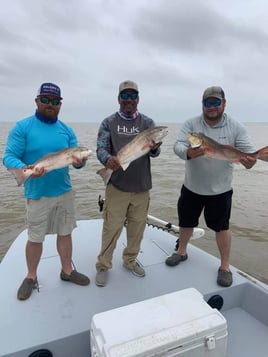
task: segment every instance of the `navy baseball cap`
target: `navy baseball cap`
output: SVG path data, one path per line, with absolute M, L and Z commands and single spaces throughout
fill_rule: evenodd
M 60 87 L 53 83 L 43 83 L 38 90 L 37 95 L 37 96 L 46 95 L 57 97 L 61 99 L 62 99 L 61 94 L 61 92 Z

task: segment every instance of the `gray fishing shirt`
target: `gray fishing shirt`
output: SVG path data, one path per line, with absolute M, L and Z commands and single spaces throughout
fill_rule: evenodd
M 202 115 L 189 119 L 182 125 L 174 145 L 174 150 L 175 154 L 185 161 L 185 170 L 184 185 L 192 192 L 203 195 L 214 195 L 223 193 L 232 189 L 233 165 L 231 162 L 223 160 L 206 158 L 206 156 L 202 156 L 194 159 L 187 160 L 187 150 L 191 144 L 186 139 L 187 134 L 193 132 L 199 133 L 200 132 L 218 142 L 221 144 L 226 144 L 231 145 L 237 148 L 242 152 L 251 153 L 255 151 L 255 149 L 244 126 L 237 121 L 233 119 L 228 115 L 224 113 L 220 122 L 212 127 L 206 123 Z
M 139 133 L 144 130 L 155 126 L 154 120 L 140 113 L 135 119 L 127 120 L 120 117 L 118 113 L 114 113 L 114 114 L 104 119 L 101 124 L 99 129 L 97 141 L 97 149 L 96 151 L 98 160 L 105 166 L 109 157 L 111 156 L 115 156 L 119 150 L 133 139 Z M 146 192 L 152 188 L 150 157 L 157 157 L 160 153 L 160 147 L 155 151 L 149 151 L 149 153 L 130 163 L 129 167 L 125 171 L 121 168 L 113 172 L 110 181 L 118 189 L 125 192 Z

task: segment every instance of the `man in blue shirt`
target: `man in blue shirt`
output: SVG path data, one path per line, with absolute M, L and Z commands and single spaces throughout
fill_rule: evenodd
M 41 257 L 43 244 L 46 234 L 57 234 L 57 249 L 60 257 L 62 268 L 60 276 L 62 280 L 71 282 L 80 285 L 88 285 L 90 281 L 88 277 L 76 271 L 72 265 L 72 241 L 71 232 L 76 226 L 74 200 L 68 166 L 46 173 L 43 167 L 24 182 L 24 195 L 26 199 L 28 231 L 28 240 L 26 246 L 26 259 L 28 272 L 17 293 L 17 298 L 22 301 L 29 298 L 33 290 L 37 285 L 37 269 Z M 59 87 L 52 83 L 43 83 L 40 87 L 35 100 L 37 107 L 35 114 L 16 123 L 9 134 L 3 159 L 3 163 L 8 169 L 26 167 L 34 163 L 45 155 L 67 148 L 77 146 L 77 139 L 73 130 L 57 118 L 62 102 L 61 91 Z M 80 169 L 85 163 L 78 159 L 73 166 Z

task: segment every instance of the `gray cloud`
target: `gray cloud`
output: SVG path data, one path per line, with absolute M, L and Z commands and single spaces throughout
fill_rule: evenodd
M 220 13 L 204 2 L 188 1 L 185 0 L 181 1 L 160 1 L 157 6 L 152 6 L 142 10 L 139 22 L 134 25 L 133 32 L 140 41 L 145 41 L 149 44 L 168 49 L 172 51 L 181 51 L 198 55 L 209 52 L 220 55 L 229 51 L 229 50 L 236 51 L 237 47 L 242 45 L 249 48 L 267 51 L 268 41 L 268 37 L 266 33 L 255 26 L 240 24 L 225 17 L 225 12 Z M 229 3 L 226 3 L 227 8 Z
M 141 89 L 140 109 L 158 119 L 175 120 L 186 117 L 200 111 L 200 97 L 204 88 L 213 84 L 222 85 L 230 96 L 239 97 L 229 105 L 234 113 L 243 112 L 242 118 L 247 121 L 248 110 L 240 98 L 246 103 L 250 103 L 252 112 L 257 110 L 261 117 L 265 117 L 266 110 L 265 101 L 267 70 L 266 62 L 268 25 L 265 16 L 267 5 L 264 0 L 256 0 L 252 2 L 239 0 L 222 2 L 194 0 L 153 0 L 64 0 L 2 0 L 0 18 L 0 96 L 1 104 L 0 117 L 6 120 L 13 120 L 31 113 L 34 108 L 34 97 L 40 82 L 53 81 L 61 86 L 64 98 L 64 105 L 61 112 L 65 120 L 95 121 L 117 109 L 117 93 L 119 81 L 130 79 L 137 81 Z M 252 93 L 256 86 L 260 93 L 252 102 Z

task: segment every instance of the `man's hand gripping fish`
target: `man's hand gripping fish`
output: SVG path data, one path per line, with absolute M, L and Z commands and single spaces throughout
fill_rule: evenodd
M 120 149 L 116 155 L 119 161 L 121 166 L 124 171 L 127 169 L 131 162 L 141 157 L 149 152 L 154 144 L 160 143 L 168 133 L 168 129 L 167 126 L 157 126 L 155 127 L 149 128 L 141 132 L 137 135 L 130 142 Z M 102 168 L 96 172 L 102 177 L 105 184 L 107 184 L 109 181 L 113 171 L 107 168 Z
M 43 157 L 35 163 L 22 168 L 8 168 L 9 171 L 14 175 L 17 182 L 18 186 L 21 186 L 29 177 L 33 176 L 42 170 L 43 174 L 53 170 L 62 168 L 70 165 L 71 164 L 76 164 L 77 161 L 87 160 L 92 153 L 92 150 L 90 150 L 85 147 L 70 147 L 72 148 L 67 148 L 59 151 L 55 153 L 48 154 Z
M 268 145 L 252 153 L 246 153 L 239 150 L 233 146 L 229 145 L 225 145 L 221 144 L 210 138 L 201 133 L 189 133 L 187 136 L 187 140 L 190 142 L 192 147 L 202 147 L 204 150 L 206 156 L 210 158 L 225 160 L 230 161 L 235 163 L 239 163 L 242 158 L 250 157 L 268 162 Z

